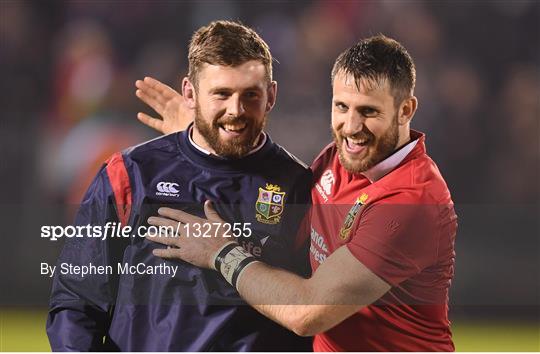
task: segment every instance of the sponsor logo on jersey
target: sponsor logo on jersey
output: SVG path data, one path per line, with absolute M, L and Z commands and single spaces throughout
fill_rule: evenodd
M 179 197 L 179 189 L 176 188 L 180 187 L 178 183 L 168 182 L 162 182 L 164 181 L 157 183 L 156 187 L 158 191 L 156 193 L 157 196 Z
M 320 183 L 326 195 L 330 196 L 332 191 L 333 184 L 335 183 L 335 178 L 333 172 L 330 170 L 326 170 L 323 174 L 321 178 Z
M 311 238 L 310 251 L 312 258 L 320 264 L 321 264 L 325 261 L 329 254 L 328 247 L 324 239 L 324 236 L 320 235 L 312 226 L 311 229 Z
M 317 182 L 315 186 L 317 190 L 322 197 L 325 203 L 326 202 L 328 201 L 328 196 L 330 196 L 332 192 L 332 188 L 335 182 L 335 178 L 333 172 L 330 170 L 326 170 L 321 177 L 318 184 Z
M 266 224 L 275 224 L 279 223 L 284 209 L 285 192 L 281 192 L 281 187 L 271 184 L 266 184 L 265 188 L 259 187 L 259 193 L 255 208 L 256 210 L 256 218 L 258 222 Z
M 344 223 L 340 229 L 339 236 L 342 241 L 346 241 L 350 237 L 350 233 L 356 217 L 363 206 L 364 206 L 368 199 L 368 194 L 362 193 L 357 199 L 355 203 L 349 211 L 346 218 Z

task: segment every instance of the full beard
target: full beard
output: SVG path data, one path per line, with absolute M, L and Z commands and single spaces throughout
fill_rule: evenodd
M 382 136 L 378 138 L 365 127 L 361 132 L 354 135 L 356 137 L 362 139 L 367 138 L 368 142 L 368 155 L 361 159 L 350 159 L 343 150 L 343 144 L 345 137 L 341 136 L 332 129 L 332 135 L 337 147 L 339 160 L 342 166 L 350 173 L 358 173 L 365 172 L 391 155 L 395 151 L 399 138 L 399 133 L 397 119 L 397 114 L 393 120 L 391 125 Z
M 199 132 L 214 152 L 219 156 L 234 159 L 238 159 L 247 155 L 254 147 L 266 123 L 267 117 L 265 116 L 261 123 L 258 124 L 253 120 L 243 116 L 237 117 L 223 117 L 213 120 L 212 123 L 207 123 L 203 117 L 198 102 L 195 109 L 196 112 L 194 122 Z M 235 124 L 238 123 L 246 123 L 246 131 L 240 136 L 223 141 L 220 136 L 220 126 L 226 124 Z

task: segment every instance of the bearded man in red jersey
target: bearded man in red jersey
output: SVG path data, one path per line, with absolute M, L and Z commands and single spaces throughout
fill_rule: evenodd
M 412 59 L 401 44 L 383 35 L 362 40 L 338 56 L 332 71 L 332 133 L 335 141 L 325 148 L 312 165 L 314 180 L 312 191 L 313 206 L 306 222 L 306 235 L 310 235 L 312 276 L 308 279 L 265 265 L 228 237 L 193 238 L 183 228 L 181 237 L 158 236 L 152 240 L 172 247 L 155 251 L 155 255 L 170 259 L 181 259 L 199 266 L 217 270 L 237 289 L 242 297 L 261 313 L 300 335 L 314 336 L 314 351 L 454 351 L 448 316 L 448 293 L 454 266 L 454 243 L 457 221 L 448 187 L 435 164 L 426 153 L 424 134 L 410 129 L 410 124 L 418 105 L 414 90 L 416 72 Z M 221 223 L 221 219 L 208 201 L 205 205 L 207 219 L 198 218 L 177 210 L 161 208 L 158 217 L 151 217 L 148 222 L 154 225 L 201 224 L 206 222 Z M 158 95 L 163 102 L 180 102 L 180 98 L 169 91 L 170 96 Z M 138 87 L 145 91 L 153 91 L 139 81 Z M 149 80 L 154 88 L 163 88 L 160 83 Z M 179 124 L 186 119 L 175 117 Z

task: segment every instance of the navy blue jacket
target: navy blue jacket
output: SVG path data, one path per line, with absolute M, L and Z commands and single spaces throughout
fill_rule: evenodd
M 47 329 L 52 349 L 56 351 L 89 351 L 104 350 L 143 351 L 310 351 L 310 338 L 301 338 L 259 314 L 244 302 L 218 272 L 198 268 L 181 261 L 168 261 L 152 255 L 152 250 L 163 246 L 137 236 L 128 238 L 110 237 L 105 240 L 88 237 L 67 239 L 58 261 L 53 283 Z M 230 222 L 250 223 L 252 237 L 240 240 L 267 263 L 306 275 L 309 268 L 307 256 L 307 239 L 297 239 L 297 230 L 310 200 L 311 171 L 268 137 L 261 149 L 241 159 L 229 160 L 206 154 L 193 147 L 186 131 L 164 136 L 126 150 L 113 156 L 100 170 L 86 193 L 75 220 L 75 225 L 104 225 L 108 222 L 121 222 L 134 228 L 147 225 L 146 220 L 162 206 L 170 206 L 203 216 L 202 203 L 208 199 L 213 201 L 221 215 Z M 179 267 L 176 276 L 166 275 L 117 274 L 117 265 L 132 265 L 143 264 L 147 266 L 174 265 Z M 109 266 L 115 270 L 110 274 L 94 274 L 83 277 L 73 274 L 60 274 L 61 263 Z

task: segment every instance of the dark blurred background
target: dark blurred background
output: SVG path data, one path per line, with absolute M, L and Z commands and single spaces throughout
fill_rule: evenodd
M 523 349 L 540 350 L 540 209 L 539 205 L 540 109 L 540 2 L 534 1 L 140 1 L 0 1 L 1 116 L 0 121 L 0 221 L 2 230 L 0 304 L 2 311 L 0 350 L 48 350 L 44 336 L 44 317 L 51 281 L 38 273 L 40 262 L 54 262 L 62 244 L 40 239 L 40 225 L 65 224 L 100 165 L 113 152 L 159 135 L 136 121 L 136 112 L 154 113 L 135 98 L 134 81 L 150 75 L 176 88 L 187 71 L 187 45 L 192 32 L 214 19 L 237 19 L 257 30 L 268 43 L 276 60 L 274 75 L 279 84 L 278 102 L 268 124 L 272 138 L 309 164 L 330 138 L 330 69 L 338 54 L 361 38 L 381 33 L 401 41 L 416 61 L 419 109 L 411 126 L 427 133 L 427 150 L 439 166 L 451 190 L 460 221 L 456 244 L 457 264 L 451 295 L 451 318 L 455 323 L 457 349 L 480 350 L 505 350 L 504 344 L 492 346 L 503 336 L 514 332 L 509 349 Z M 24 340 L 31 332 L 35 342 Z

